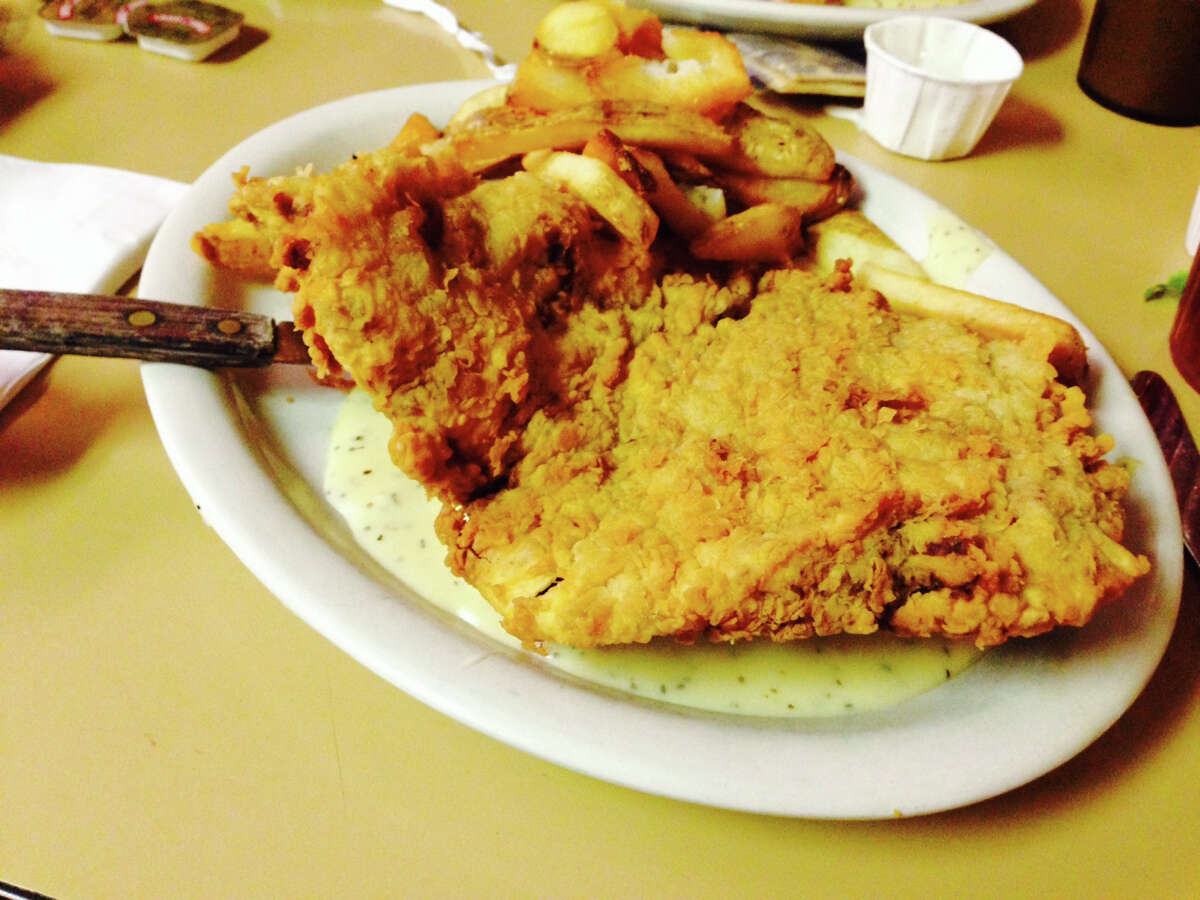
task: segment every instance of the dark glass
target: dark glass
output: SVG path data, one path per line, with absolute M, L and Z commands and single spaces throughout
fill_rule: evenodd
M 1078 74 L 1078 83 L 1087 95 L 1104 106 L 1130 118 L 1161 124 L 1183 126 L 1200 124 L 1200 0 L 1097 0 L 1088 32 Z
M 1171 356 L 1179 372 L 1193 389 L 1200 391 L 1200 251 L 1195 257 L 1181 297 L 1169 340 Z

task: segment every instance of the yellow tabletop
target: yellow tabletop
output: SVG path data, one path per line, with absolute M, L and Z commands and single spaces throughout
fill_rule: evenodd
M 493 741 L 432 711 L 364 669 L 288 612 L 205 525 L 158 444 L 134 362 L 63 357 L 0 415 L 0 880 L 56 896 L 1186 896 L 1200 891 L 1200 590 L 1189 566 L 1180 621 L 1164 662 L 1144 694 L 1113 728 L 1079 756 L 1028 786 L 968 808 L 911 820 L 842 823 L 753 816 L 657 798 L 578 775 Z M 1139 124 L 1102 109 L 1081 95 L 1073 79 L 1092 2 L 1045 0 L 997 28 L 1020 48 L 1028 66 L 979 149 L 964 161 L 925 164 L 886 153 L 843 118 L 818 119 L 831 142 L 921 188 L 996 240 L 1077 313 L 1129 374 L 1148 367 L 1165 374 L 1183 400 L 1193 430 L 1200 430 L 1200 397 L 1180 382 L 1165 347 L 1175 301 L 1143 301 L 1143 290 L 1186 266 L 1183 231 L 1200 179 L 1200 131 Z M 126 42 L 99 44 L 51 38 L 31 19 L 0 59 L 0 152 L 40 160 L 97 163 L 189 181 L 232 144 L 289 113 L 352 93 L 405 83 L 487 76 L 487 66 L 430 20 L 371 0 L 240 0 L 248 25 L 237 46 L 198 66 L 147 53 Z M 474 2 L 449 4 L 507 60 L 519 58 L 548 3 Z

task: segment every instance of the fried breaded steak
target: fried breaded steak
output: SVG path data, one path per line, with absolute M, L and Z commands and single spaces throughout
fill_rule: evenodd
M 455 568 L 480 589 L 518 638 L 583 646 L 649 641 L 655 637 L 788 640 L 817 634 L 868 633 L 884 628 L 906 635 L 946 634 L 973 638 L 981 646 L 1087 621 L 1100 603 L 1124 589 L 1147 565 L 1120 545 L 1127 472 L 1102 460 L 1111 442 L 1091 436 L 1083 393 L 1056 382 L 1054 368 L 1014 342 L 985 339 L 952 322 L 893 313 L 879 294 L 797 272 L 766 275 L 745 317 L 700 320 L 671 314 L 631 352 L 623 381 L 591 392 L 562 414 L 535 413 L 522 437 L 523 455 L 502 491 L 443 513 L 438 524 Z M 665 309 L 692 306 L 714 286 L 685 280 L 662 286 Z

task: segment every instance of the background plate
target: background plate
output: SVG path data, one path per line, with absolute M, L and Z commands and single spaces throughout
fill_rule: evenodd
M 794 816 L 866 818 L 927 813 L 987 798 L 1036 778 L 1077 753 L 1120 716 L 1148 681 L 1170 637 L 1181 593 L 1181 537 L 1172 488 L 1156 441 L 1127 383 L 1096 341 L 1035 278 L 997 248 L 975 272 L 968 288 L 1064 316 L 1079 326 L 1091 350 L 1090 394 L 1098 426 L 1117 437 L 1116 455 L 1141 459 L 1129 501 L 1130 541 L 1156 561 L 1155 571 L 1088 627 L 1006 645 L 942 687 L 886 711 L 831 719 L 768 720 L 695 713 L 598 690 L 548 669 L 534 656 L 507 649 L 450 618 L 371 562 L 321 495 L 328 432 L 344 395 L 315 385 L 300 367 L 278 366 L 264 372 L 214 372 L 166 364 L 145 364 L 142 370 L 149 406 L 169 457 L 203 516 L 262 582 L 294 612 L 350 655 L 409 694 L 485 734 L 569 768 L 647 792 L 727 808 Z M 413 110 L 443 122 L 463 99 L 489 83 L 461 82 L 405 87 L 356 96 L 298 114 L 253 136 L 221 157 L 195 184 L 155 236 L 140 283 L 140 296 L 218 306 L 241 306 L 289 319 L 289 297 L 215 272 L 187 246 L 195 229 L 225 218 L 232 173 L 247 164 L 255 175 L 286 173 L 311 162 L 322 170 L 388 142 Z M 917 258 L 924 256 L 928 217 L 941 208 L 925 195 L 858 160 L 843 159 L 861 185 L 863 209 Z
M 726 29 L 760 31 L 797 36 L 851 39 L 860 36 L 868 24 L 899 15 L 930 14 L 983 24 L 1001 20 L 1033 5 L 1038 0 L 978 0 L 958 6 L 916 10 L 888 10 L 792 4 L 770 0 L 635 0 L 635 4 L 652 10 L 667 20 Z

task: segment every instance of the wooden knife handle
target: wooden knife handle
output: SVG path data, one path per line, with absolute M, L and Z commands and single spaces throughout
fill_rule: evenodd
M 1154 430 L 1161 446 L 1176 494 L 1180 511 L 1185 544 L 1196 560 L 1200 563 L 1200 453 L 1192 437 L 1177 401 L 1168 384 L 1157 372 L 1140 371 L 1131 380 L 1134 391 Z
M 103 295 L 58 293 L 0 289 L 0 348 L 140 359 L 213 367 L 266 365 L 272 362 L 276 343 L 274 320 L 258 314 Z

